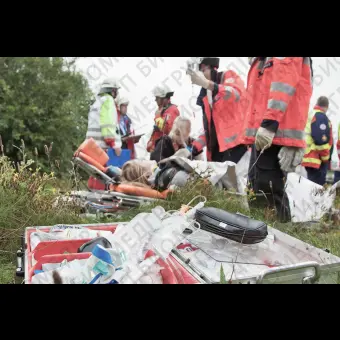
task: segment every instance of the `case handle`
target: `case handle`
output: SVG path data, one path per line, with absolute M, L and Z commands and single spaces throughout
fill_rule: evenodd
M 257 277 L 256 284 L 263 284 L 265 278 L 269 276 L 269 275 L 281 273 L 289 272 L 302 269 L 309 269 L 314 268 L 315 272 L 314 276 L 308 277 L 303 278 L 302 283 L 305 284 L 314 284 L 320 279 L 321 275 L 321 268 L 319 264 L 315 262 L 305 262 L 307 263 L 302 263 L 297 265 L 283 266 L 284 267 L 273 268 L 266 271 L 261 274 Z

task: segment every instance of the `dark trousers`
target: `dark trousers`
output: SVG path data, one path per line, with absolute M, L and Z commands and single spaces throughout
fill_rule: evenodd
M 214 152 L 212 155 L 212 161 L 215 162 L 219 162 L 223 163 L 229 161 L 237 164 L 242 158 L 248 150 L 247 146 L 243 145 L 239 145 L 237 146 L 224 152 Z
M 250 164 L 249 177 L 250 186 L 257 195 L 256 200 L 249 202 L 251 208 L 257 208 L 264 209 L 268 207 L 275 209 L 277 214 L 278 220 L 282 223 L 286 223 L 291 221 L 291 215 L 288 196 L 285 191 L 285 182 L 286 174 L 283 173 L 280 166 L 278 155 L 282 147 L 274 145 L 267 150 L 260 156 L 260 154 L 253 145 Z
M 320 169 L 310 168 L 306 167 L 306 170 L 308 174 L 308 179 L 314 183 L 319 185 L 324 186 L 326 183 L 327 174 L 329 166 L 329 165 L 328 161 L 327 163 L 322 163 Z
M 335 171 L 334 176 L 334 184 L 338 183 L 340 180 L 340 171 Z

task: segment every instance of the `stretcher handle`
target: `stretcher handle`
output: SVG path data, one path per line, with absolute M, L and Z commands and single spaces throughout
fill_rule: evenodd
M 24 253 L 22 248 L 17 251 L 17 263 L 16 276 L 19 277 L 24 277 L 24 275 L 23 260 Z
M 265 278 L 273 274 L 277 274 L 289 272 L 292 272 L 296 270 L 305 269 L 310 269 L 314 268 L 315 272 L 314 276 L 308 277 L 303 278 L 302 283 L 305 284 L 314 284 L 320 279 L 321 275 L 321 266 L 316 262 L 305 262 L 307 263 L 303 263 L 296 265 L 292 265 L 279 267 L 270 269 L 264 272 L 258 276 L 256 280 L 256 284 L 263 284 Z

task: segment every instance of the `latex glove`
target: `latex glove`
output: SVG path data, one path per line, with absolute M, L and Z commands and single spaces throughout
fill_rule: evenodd
M 293 147 L 283 147 L 280 152 L 279 155 L 281 170 L 288 173 L 295 172 L 297 167 L 302 163 L 304 155 L 305 155 L 305 149 Z
M 263 151 L 271 147 L 275 136 L 275 133 L 268 130 L 264 128 L 260 127 L 256 136 L 255 144 L 257 151 Z
M 161 130 L 163 130 L 165 124 L 165 120 L 162 118 L 158 118 L 154 121 L 156 122 L 156 126 Z
M 210 84 L 210 80 L 206 79 L 203 73 L 199 71 L 196 71 L 190 68 L 188 68 L 187 73 L 188 74 L 190 75 L 192 83 L 193 84 L 197 85 L 206 89 L 208 89 Z

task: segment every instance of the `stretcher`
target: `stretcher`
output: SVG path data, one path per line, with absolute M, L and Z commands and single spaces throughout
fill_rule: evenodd
M 16 275 L 24 280 L 23 283 L 31 285 L 32 279 L 36 272 L 42 270 L 43 264 L 60 264 L 64 261 L 71 262 L 75 260 L 86 260 L 93 254 L 87 253 L 78 253 L 78 248 L 92 240 L 87 238 L 74 240 L 43 241 L 38 244 L 34 250 L 31 243 L 31 234 L 37 231 L 49 232 L 52 227 L 32 227 L 26 229 L 23 239 L 22 247 L 17 253 L 17 268 Z M 157 264 L 162 267 L 161 274 L 163 280 L 163 284 L 195 284 L 200 282 L 189 273 L 171 256 L 170 258 L 165 261 L 161 259 L 157 260 Z M 96 224 L 92 225 L 79 225 L 73 226 L 98 231 L 106 231 L 115 232 L 117 225 L 109 224 Z M 150 250 L 145 257 L 148 258 L 156 254 Z
M 138 207 L 142 204 L 149 203 L 158 200 L 166 199 L 168 197 L 169 191 L 160 192 L 150 188 L 146 188 L 125 184 L 120 184 L 118 179 L 109 177 L 106 173 L 108 169 L 106 166 L 109 161 L 109 156 L 100 148 L 98 146 L 93 139 L 91 139 L 84 142 L 78 149 L 74 155 L 74 163 L 83 170 L 90 176 L 88 187 L 90 191 L 87 195 L 82 192 L 74 192 L 71 197 L 80 198 L 84 198 L 85 202 L 96 203 L 101 203 L 102 200 L 107 204 L 112 201 L 112 211 L 120 211 L 134 207 Z M 98 195 L 93 196 L 94 193 Z

